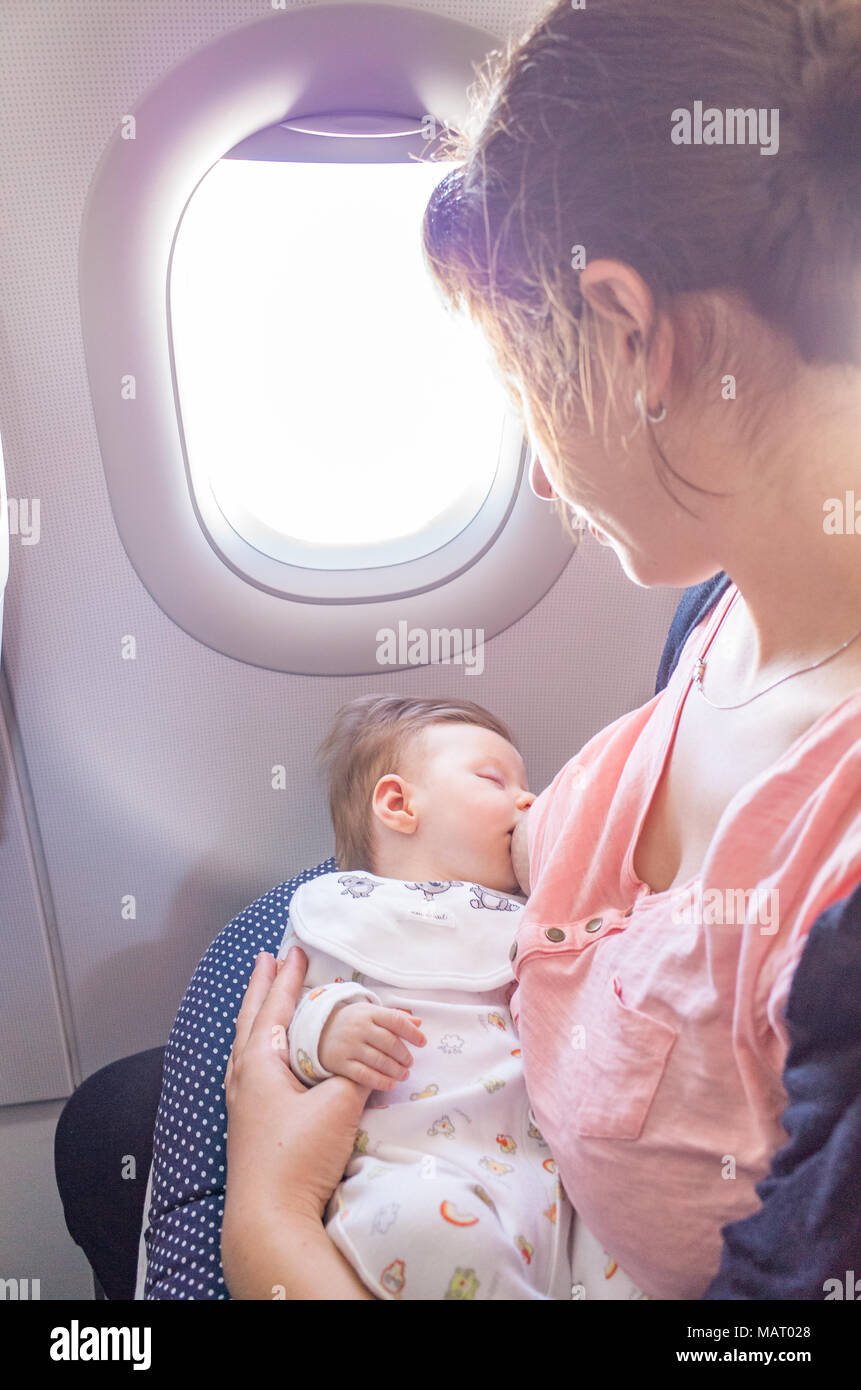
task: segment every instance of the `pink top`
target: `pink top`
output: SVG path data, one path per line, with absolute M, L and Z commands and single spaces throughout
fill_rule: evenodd
M 697 655 L 704 656 L 738 591 L 733 583 L 710 616 L 691 633 L 666 690 L 595 735 L 535 801 L 527 821 L 532 893 L 518 929 L 512 1011 L 521 1036 L 527 1088 L 538 1125 L 558 1164 L 564 1186 L 582 1220 L 634 1282 L 656 1299 L 700 1298 L 720 1265 L 721 1227 L 759 1208 L 754 1184 L 767 1174 L 772 1156 L 788 1139 L 779 1119 L 787 1101 L 781 1079 L 789 1040 L 783 1014 L 794 971 L 815 918 L 861 882 L 861 687 L 816 721 L 771 767 L 742 787 L 725 808 L 699 874 L 686 885 L 655 894 L 638 879 L 631 864 L 642 824 L 670 751 Z

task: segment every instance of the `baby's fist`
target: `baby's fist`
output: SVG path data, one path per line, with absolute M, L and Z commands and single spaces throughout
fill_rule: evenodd
M 425 1046 L 426 1040 L 418 1026 L 421 1021 L 405 1010 L 386 1008 L 364 1001 L 352 1001 L 336 1007 L 324 1025 L 318 1046 L 318 1057 L 326 1070 L 376 1090 L 390 1090 L 408 1077 L 413 1058 L 402 1039 L 418 1046 Z

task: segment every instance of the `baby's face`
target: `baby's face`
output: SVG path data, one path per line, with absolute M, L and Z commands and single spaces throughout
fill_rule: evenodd
M 435 864 L 434 878 L 472 881 L 500 892 L 515 893 L 520 891 L 511 860 L 511 835 L 535 798 L 528 790 L 526 767 L 519 753 L 510 743 L 490 729 L 466 724 L 442 723 L 428 726 L 411 742 L 402 772 L 411 785 L 418 822 L 416 840 L 421 839 L 427 859 Z

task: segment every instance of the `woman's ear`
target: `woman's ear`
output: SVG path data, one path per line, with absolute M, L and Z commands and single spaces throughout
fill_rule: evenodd
M 530 466 L 529 481 L 532 492 L 542 500 L 552 500 L 557 496 L 541 464 L 539 457 L 534 455 Z
M 580 273 L 579 287 L 582 295 L 600 320 L 612 329 L 621 360 L 633 367 L 645 344 L 649 344 L 649 370 L 645 400 L 661 399 L 669 383 L 674 345 L 674 329 L 667 314 L 657 314 L 652 291 L 638 272 L 625 263 L 609 259 L 601 259 L 588 263 Z
M 643 340 L 651 325 L 654 314 L 654 301 L 651 291 L 639 274 L 624 263 L 611 260 L 599 260 L 588 263 L 580 275 L 579 286 L 581 293 L 595 313 L 621 327 L 628 336 L 637 333 Z

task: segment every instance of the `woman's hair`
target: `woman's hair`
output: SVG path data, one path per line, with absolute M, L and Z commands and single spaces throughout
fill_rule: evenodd
M 355 699 L 338 709 L 332 728 L 317 753 L 327 773 L 331 816 L 335 834 L 335 857 L 340 869 L 374 871 L 371 797 L 377 782 L 384 774 L 395 772 L 410 742 L 425 728 L 438 723 L 461 723 L 487 728 L 513 744 L 507 725 L 479 705 L 468 700 L 411 698 L 369 695 Z
M 614 389 L 601 346 L 601 327 L 581 292 L 571 250 L 582 245 L 587 259 L 616 258 L 638 271 L 654 296 L 655 315 L 671 315 L 674 297 L 707 293 L 748 313 L 730 348 L 720 340 L 715 303 L 677 299 L 675 307 L 687 309 L 694 340 L 673 365 L 680 373 L 758 371 L 764 395 L 798 368 L 796 353 L 807 363 L 861 365 L 861 3 L 857 0 L 589 0 L 581 10 L 561 0 L 520 41 L 490 55 L 477 73 L 470 120 L 465 131 L 447 130 L 436 154 L 462 163 L 435 188 L 425 214 L 422 237 L 429 266 L 451 306 L 467 309 L 484 330 L 517 405 L 521 386 L 554 452 L 582 410 L 594 434 L 593 380 L 598 379 L 609 409 Z M 672 112 L 698 102 L 722 112 L 744 110 L 779 112 L 778 152 L 762 153 L 758 144 L 673 144 Z M 652 445 L 668 471 L 698 492 L 668 462 L 651 433 Z M 766 342 L 755 340 L 764 323 L 777 333 Z M 643 384 L 651 333 L 638 362 Z

